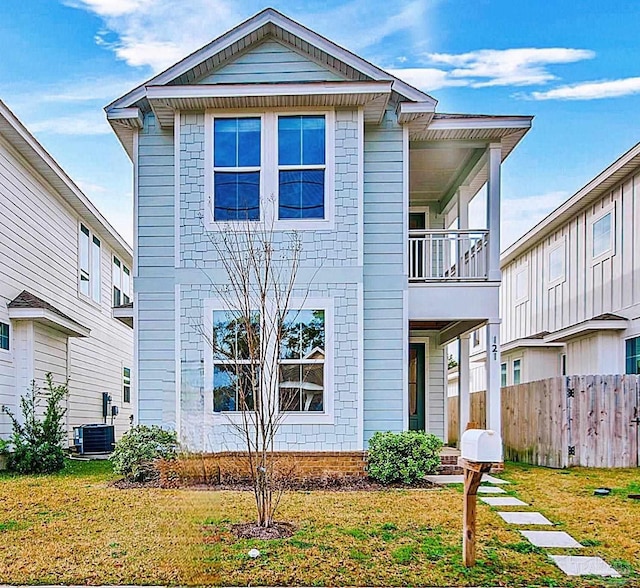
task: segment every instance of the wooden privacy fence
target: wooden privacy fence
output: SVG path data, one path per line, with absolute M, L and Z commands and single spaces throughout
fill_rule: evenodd
M 637 467 L 639 463 L 640 411 L 640 376 L 630 375 L 559 377 L 502 388 L 502 433 L 506 460 L 518 461 L 538 465 L 560 468 L 572 466 L 601 467 Z M 477 411 L 485 405 L 485 392 L 471 394 L 471 419 L 485 426 Z M 449 402 L 449 432 L 457 437 L 457 397 L 450 397 Z

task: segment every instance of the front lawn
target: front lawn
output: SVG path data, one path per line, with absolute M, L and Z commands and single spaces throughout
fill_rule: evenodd
M 230 532 L 231 524 L 249 520 L 253 513 L 252 494 L 243 492 L 142 489 L 118 489 L 108 484 L 114 478 L 108 462 L 70 462 L 61 474 L 38 477 L 0 476 L 0 583 L 23 584 L 129 584 L 322 585 L 520 585 L 594 586 L 594 580 L 569 580 L 548 560 L 544 551 L 535 549 L 485 505 L 479 505 L 479 530 L 478 567 L 468 571 L 461 565 L 461 492 L 459 488 L 373 492 L 290 492 L 284 497 L 278 519 L 296 524 L 297 532 L 289 539 L 266 541 L 236 540 Z M 627 499 L 621 490 L 606 498 L 593 497 L 594 486 L 630 488 L 639 481 L 637 470 L 563 472 L 509 465 L 505 477 L 515 482 L 508 488 L 588 546 L 581 555 L 600 555 L 627 576 L 622 580 L 598 580 L 598 585 L 637 584 L 640 564 L 640 502 Z M 255 546 L 262 555 L 253 561 L 246 553 Z

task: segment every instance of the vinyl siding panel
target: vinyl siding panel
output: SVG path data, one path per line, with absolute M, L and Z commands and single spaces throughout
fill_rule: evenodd
M 69 338 L 57 331 L 32 321 L 14 321 L 11 327 L 11 353 L 0 353 L 0 401 L 17 413 L 19 397 L 28 391 L 32 378 L 42 388 L 46 372 L 52 372 L 56 385 L 69 378 L 69 411 L 67 418 L 70 435 L 72 426 L 102 421 L 101 394 L 106 392 L 113 396 L 113 404 L 120 406 L 120 415 L 115 419 L 116 433 L 119 437 L 129 426 L 130 407 L 122 404 L 122 365 L 133 367 L 133 331 L 113 318 L 111 308 L 112 286 L 111 267 L 113 255 L 100 228 L 81 218 L 22 158 L 4 139 L 0 139 L 0 321 L 8 322 L 7 304 L 25 289 L 50 303 L 79 323 L 91 330 L 89 338 Z M 101 302 L 97 304 L 78 295 L 78 232 L 81 221 L 101 240 Z M 1 421 L 0 436 L 8 434 L 8 423 Z M 119 258 L 131 269 L 133 260 Z
M 403 429 L 406 390 L 405 379 L 406 348 L 404 317 L 404 292 L 408 282 L 403 273 L 403 258 L 405 250 L 403 195 L 403 133 L 392 112 L 388 111 L 381 125 L 365 128 L 364 147 L 364 316 L 364 436 L 366 441 L 377 431 L 399 431 Z M 386 313 L 376 312 L 382 308 L 386 309 Z
M 318 64 L 288 47 L 274 40 L 268 40 L 250 49 L 231 62 L 224 65 L 217 70 L 200 79 L 197 83 L 204 84 L 259 83 L 292 82 L 340 81 L 346 78 Z

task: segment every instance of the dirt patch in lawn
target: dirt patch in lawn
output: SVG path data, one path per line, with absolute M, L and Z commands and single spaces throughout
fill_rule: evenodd
M 269 527 L 262 527 L 253 522 L 251 523 L 243 523 L 231 525 L 231 532 L 239 539 L 254 539 L 267 540 L 282 539 L 290 537 L 295 533 L 296 529 L 293 524 L 285 522 L 275 522 Z

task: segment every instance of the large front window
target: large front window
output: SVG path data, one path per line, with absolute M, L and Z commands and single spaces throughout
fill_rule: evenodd
M 325 312 L 321 310 L 302 310 L 298 311 L 290 311 L 286 314 L 281 345 L 279 386 L 280 410 L 288 412 L 311 411 L 320 412 L 324 411 L 324 375 L 325 353 Z
M 258 220 L 260 216 L 260 180 L 261 158 L 261 119 L 257 117 L 249 118 L 215 118 L 214 126 L 214 221 L 225 221 Z

